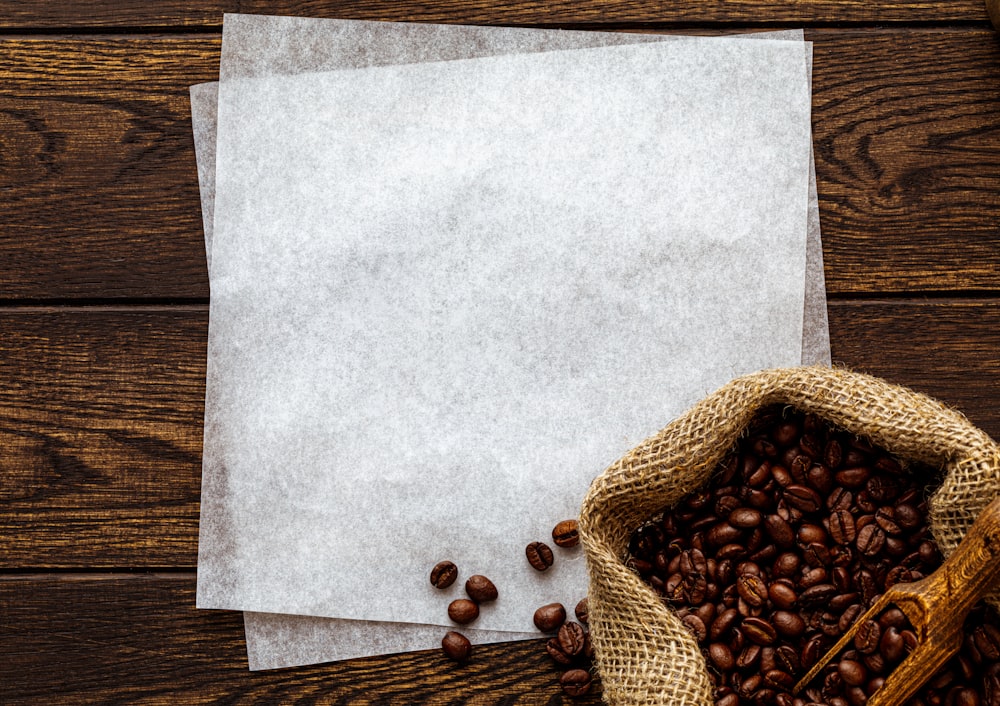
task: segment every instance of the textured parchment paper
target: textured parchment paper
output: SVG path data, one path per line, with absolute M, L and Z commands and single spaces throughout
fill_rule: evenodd
M 260 614 L 248 614 L 248 639 L 251 655 L 251 667 L 256 662 L 259 668 L 354 656 L 365 652 L 345 651 L 330 647 L 337 635 L 347 637 L 346 631 L 357 632 L 359 625 L 348 625 L 349 621 L 314 619 L 292 616 L 275 616 Z M 206 206 L 206 237 L 211 235 L 211 206 L 214 151 L 204 145 L 211 146 L 214 131 L 205 129 L 206 120 L 199 120 L 198 115 L 208 115 L 209 125 L 214 111 L 214 86 L 205 86 L 192 89 L 196 135 L 199 146 L 199 165 Z M 376 634 L 362 632 L 354 637 L 368 643 L 371 652 L 382 652 L 433 646 L 438 641 L 439 629 L 429 630 L 421 625 L 392 626 L 392 632 L 401 640 L 385 642 Z M 824 289 L 820 278 L 818 288 L 812 288 L 819 296 L 818 306 L 811 307 L 822 314 L 822 325 L 811 327 L 823 335 L 803 337 L 804 346 L 812 337 L 812 347 L 828 359 L 828 338 L 826 334 Z M 822 254 L 818 247 L 818 219 L 813 196 L 811 218 L 810 259 Z M 530 30 L 487 30 L 497 34 L 534 32 Z M 365 31 L 370 23 L 348 23 L 341 23 Z M 379 25 L 391 37 L 397 25 Z M 480 29 L 450 27 L 446 30 Z M 319 24 L 331 25 L 331 21 L 318 21 Z M 260 644 L 261 650 L 254 650 L 254 644 Z M 486 630 L 479 640 L 486 641 Z M 807 318 L 810 303 L 807 295 Z M 273 18 L 256 18 L 265 21 Z M 577 33 L 552 33 L 564 35 Z

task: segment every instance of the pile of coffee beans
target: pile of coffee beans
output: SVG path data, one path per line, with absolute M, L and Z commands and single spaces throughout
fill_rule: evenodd
M 717 706 L 828 704 L 832 706 L 860 706 L 880 687 L 891 670 L 917 643 L 900 610 L 892 609 L 861 629 L 852 649 L 837 657 L 800 695 L 790 693 L 796 682 L 892 584 L 919 580 L 937 568 L 942 560 L 927 527 L 925 491 L 935 480 L 927 469 L 904 470 L 892 456 L 816 417 L 785 408 L 766 410 L 718 469 L 709 485 L 635 531 L 630 544 L 630 566 L 674 609 L 702 647 L 714 683 Z M 1000 636 L 993 613 L 979 607 L 967 626 L 967 638 L 961 654 L 946 665 L 911 702 L 912 706 L 1000 704 Z
M 592 687 L 592 649 L 589 633 L 586 627 L 588 619 L 588 605 L 586 597 L 576 605 L 575 614 L 579 622 L 567 621 L 567 610 L 559 603 L 548 604 L 537 609 L 533 617 L 534 624 L 541 632 L 554 634 L 545 644 L 546 652 L 561 670 L 560 685 L 565 694 L 575 697 L 589 693 Z M 454 599 L 448 606 L 449 619 L 461 625 L 469 624 L 479 617 L 479 604 L 498 599 L 498 589 L 486 576 L 475 575 L 466 580 L 465 589 L 468 598 Z M 448 631 L 442 640 L 442 650 L 445 656 L 458 663 L 466 663 L 472 655 L 472 645 L 466 636 L 456 631 Z M 530 566 L 538 571 L 546 571 L 555 564 L 555 552 L 541 540 L 527 544 L 525 555 Z M 570 519 L 559 522 L 552 530 L 552 539 L 558 548 L 569 549 L 579 544 L 578 521 Z M 443 590 L 454 584 L 458 577 L 458 567 L 451 561 L 441 561 L 430 572 L 430 581 L 433 586 Z

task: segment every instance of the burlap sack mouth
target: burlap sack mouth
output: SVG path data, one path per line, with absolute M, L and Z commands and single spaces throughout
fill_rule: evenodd
M 982 509 L 1000 493 L 1000 447 L 958 412 L 926 396 L 870 376 L 839 369 L 804 367 L 765 371 L 733 380 L 617 461 L 594 481 L 580 511 L 580 532 L 589 571 L 589 622 L 605 702 L 612 704 L 668 704 L 672 706 L 708 706 L 714 702 L 707 667 L 696 642 L 677 617 L 625 563 L 630 534 L 653 515 L 706 484 L 719 463 L 762 408 L 780 403 L 817 416 L 882 448 L 901 459 L 943 470 L 943 483 L 929 500 L 931 531 L 944 556 L 950 556 Z

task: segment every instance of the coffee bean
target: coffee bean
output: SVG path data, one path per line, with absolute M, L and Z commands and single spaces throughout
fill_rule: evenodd
M 899 482 L 893 477 L 883 474 L 879 474 L 871 476 L 866 484 L 866 490 L 869 496 L 875 501 L 879 503 L 883 503 L 891 501 L 897 497 L 899 493 Z
M 881 638 L 881 628 L 878 622 L 871 620 L 866 620 L 860 627 L 855 635 L 853 643 L 857 650 L 865 654 L 870 654 L 876 652 L 879 648 L 879 642 Z
M 831 471 L 826 467 L 822 465 L 814 465 L 807 471 L 807 483 L 823 495 L 830 493 L 834 486 L 834 477 Z
M 757 617 L 748 617 L 742 623 L 741 628 L 746 637 L 753 642 L 759 645 L 772 645 L 777 638 L 777 632 L 774 626 L 761 618 Z
M 545 571 L 553 565 L 554 561 L 554 556 L 550 547 L 544 543 L 535 541 L 527 545 L 525 551 L 529 564 L 535 569 L 539 571 Z M 646 573 L 651 573 L 652 566 L 646 562 L 650 569 Z
M 903 658 L 905 651 L 905 644 L 901 635 L 896 627 L 891 626 L 884 630 L 879 642 L 879 650 L 884 659 L 889 663 L 894 664 L 898 662 Z
M 496 600 L 498 596 L 498 592 L 496 586 L 487 577 L 480 575 L 473 575 L 466 582 L 465 589 L 468 596 L 474 601 L 478 603 L 490 602 Z
M 801 560 L 798 555 L 790 552 L 779 555 L 775 561 L 774 568 L 774 575 L 781 577 L 791 577 L 797 574 L 801 565 Z
M 589 602 L 587 596 L 578 602 L 574 611 L 576 617 L 579 622 L 583 624 L 587 624 L 589 620 Z
M 803 647 L 800 657 L 802 669 L 807 670 L 811 668 L 825 653 L 826 647 L 826 642 L 823 635 L 817 634 L 810 638 Z
M 579 542 L 578 522 L 574 519 L 568 519 L 560 522 L 552 529 L 552 538 L 557 546 L 565 548 L 576 546 Z
M 456 623 L 461 624 L 467 624 L 472 622 L 478 618 L 479 614 L 479 607 L 474 601 L 467 599 L 456 599 L 449 604 L 448 609 L 449 618 Z
M 829 518 L 829 529 L 831 538 L 838 544 L 849 544 L 855 541 L 856 537 L 856 531 L 854 519 L 850 512 L 844 508 L 833 512 Z
M 896 506 L 893 512 L 894 518 L 901 528 L 908 531 L 916 529 L 922 525 L 924 520 L 923 516 L 913 505 L 904 503 Z
M 562 651 L 568 656 L 573 657 L 581 654 L 584 650 L 586 634 L 583 628 L 580 624 L 570 621 L 563 624 L 559 629 L 556 638 Z M 695 616 L 688 616 L 692 618 Z
M 456 565 L 449 561 L 442 561 L 433 567 L 430 576 L 430 581 L 432 585 L 439 589 L 443 589 L 452 585 L 458 577 L 458 570 Z
M 827 539 L 827 533 L 822 526 L 810 523 L 804 523 L 799 528 L 797 534 L 797 540 L 800 546 L 805 546 L 815 543 L 825 543 Z
M 895 521 L 895 513 L 893 508 L 889 507 L 883 507 L 878 510 L 875 515 L 875 520 L 878 525 L 886 534 L 895 536 L 902 534 L 903 530 Z
M 822 500 L 818 493 L 813 489 L 803 485 L 792 485 L 785 489 L 783 497 L 788 504 L 806 513 L 817 512 L 822 506 Z
M 682 619 L 682 622 L 688 629 L 699 643 L 704 642 L 707 637 L 707 629 L 704 622 L 696 615 L 691 614 L 686 616 Z
M 709 634 L 712 641 L 719 641 L 726 637 L 731 629 L 736 626 L 740 618 L 738 610 L 734 608 L 729 608 L 721 613 L 712 624 L 709 629 Z
M 572 656 L 565 653 L 560 644 L 558 638 L 553 637 L 546 642 L 546 651 L 554 661 L 561 665 L 570 665 L 574 661 Z
M 995 661 L 1000 660 L 1000 629 L 990 624 L 978 626 L 973 632 L 973 637 L 976 647 L 984 659 L 991 661 Z
M 740 696 L 736 693 L 729 693 L 717 699 L 714 706 L 740 706 Z
M 795 683 L 795 679 L 791 674 L 779 669 L 770 669 L 764 673 L 764 681 L 775 689 L 779 689 L 785 691 L 791 690 Z
M 831 491 L 826 500 L 826 506 L 831 512 L 835 512 L 839 510 L 849 511 L 853 504 L 853 496 L 851 492 L 845 488 L 837 487 Z
M 471 642 L 465 636 L 458 632 L 453 631 L 449 631 L 444 636 L 441 643 L 444 654 L 450 659 L 456 662 L 461 663 L 467 662 L 471 655 L 472 647 Z
M 560 679 L 560 684 L 564 692 L 571 697 L 582 696 L 588 693 L 591 687 L 592 678 L 588 671 L 581 669 L 572 669 L 564 673 Z
M 749 644 L 743 648 L 736 661 L 736 666 L 743 671 L 748 671 L 756 667 L 760 660 L 762 648 L 757 644 Z
M 837 594 L 837 589 L 834 585 L 827 583 L 822 583 L 811 586 L 800 593 L 799 598 L 800 605 L 810 607 L 823 604 Z
M 764 528 L 765 532 L 772 540 L 776 544 L 780 547 L 786 549 L 790 548 L 794 546 L 795 538 L 795 532 L 792 528 L 790 523 L 775 513 L 764 517 Z
M 727 522 L 721 522 L 712 526 L 708 531 L 705 538 L 709 546 L 718 547 L 735 543 L 743 536 L 743 531 L 739 528 L 732 525 Z M 742 545 L 739 550 L 743 550 Z
M 859 604 L 852 604 L 844 610 L 838 622 L 838 628 L 841 633 L 846 633 L 854 623 L 864 612 L 863 606 Z
M 782 636 L 790 639 L 799 637 L 805 631 L 806 627 L 805 621 L 797 614 L 789 611 L 776 611 L 771 617 L 774 627 L 778 634 Z
M 756 527 L 761 524 L 762 516 L 761 511 L 751 508 L 738 508 L 731 513 L 728 518 L 730 524 L 741 529 L 750 529 Z
M 713 665 L 720 671 L 725 672 L 731 671 L 736 664 L 731 651 L 728 646 L 722 643 L 715 642 L 709 645 L 708 654 Z
M 559 603 L 551 603 L 538 608 L 533 615 L 533 622 L 538 629 L 543 632 L 555 632 L 563 624 L 566 619 L 566 609 Z
M 768 588 L 768 596 L 772 603 L 778 608 L 782 610 L 788 610 L 794 607 L 797 602 L 798 597 L 790 581 L 779 580 L 772 583 Z
M 865 486 L 871 474 L 870 470 L 866 467 L 856 467 L 854 468 L 848 468 L 837 472 L 834 477 L 837 484 L 851 490 L 859 489 Z
M 885 532 L 876 524 L 868 524 L 859 530 L 856 540 L 857 549 L 863 554 L 870 557 L 876 556 L 882 550 L 885 543 Z
M 758 608 L 764 605 L 768 598 L 768 588 L 765 582 L 758 576 L 747 574 L 743 574 L 737 581 L 737 589 L 741 598 L 752 607 Z

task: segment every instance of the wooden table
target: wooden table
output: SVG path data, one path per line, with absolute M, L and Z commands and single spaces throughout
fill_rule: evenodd
M 320 703 L 561 703 L 557 674 L 538 642 L 479 648 L 474 663 L 459 669 L 430 652 L 263 673 L 248 673 L 240 614 L 194 610 L 208 291 L 187 87 L 217 77 L 222 11 L 388 20 L 654 31 L 721 31 L 805 26 L 815 46 L 813 121 L 834 360 L 932 394 L 958 407 L 995 438 L 1000 434 L 1000 47 L 981 0 L 863 0 L 800 0 L 552 1 L 423 0 L 419 2 L 286 0 L 78 0 L 0 0 L 0 471 L 0 703 L 280 703 L 297 699 Z

